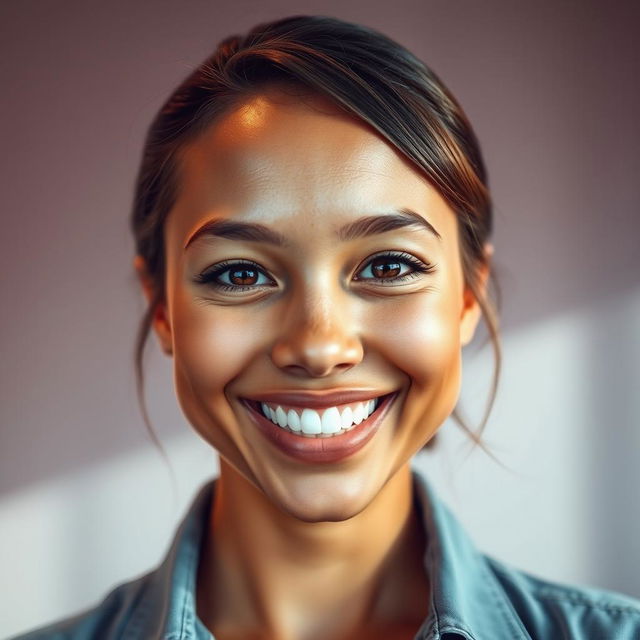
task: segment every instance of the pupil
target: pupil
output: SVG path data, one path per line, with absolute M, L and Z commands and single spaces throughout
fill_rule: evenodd
M 239 279 L 243 281 L 238 284 L 253 284 L 252 282 L 248 282 L 244 281 L 255 277 L 255 270 L 249 269 L 244 269 L 242 270 L 237 270 L 233 272 L 232 280 L 236 279 L 235 278 L 235 274 L 243 274 Z M 244 275 L 249 274 L 251 275 Z
M 400 265 L 396 262 L 391 262 L 387 259 L 381 259 L 385 261 L 381 263 L 373 266 L 372 268 L 375 272 L 377 270 L 380 275 L 388 274 L 386 275 L 396 276 L 400 270 Z M 391 265 L 388 269 L 387 267 Z

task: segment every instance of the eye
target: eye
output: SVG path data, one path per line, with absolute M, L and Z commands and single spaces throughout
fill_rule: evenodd
M 385 284 L 392 282 L 405 281 L 412 278 L 419 277 L 423 274 L 434 272 L 435 265 L 425 263 L 411 255 L 404 252 L 387 252 L 383 254 L 375 256 L 369 260 L 366 267 L 360 273 L 370 272 L 372 276 L 364 277 L 355 276 L 355 280 L 361 280 L 375 281 Z M 402 265 L 411 267 L 410 271 L 402 273 Z
M 266 274 L 264 270 L 256 264 L 250 261 L 239 260 L 222 262 L 194 278 L 195 282 L 205 284 L 218 290 L 236 292 L 252 290 L 277 285 Z M 385 285 L 396 282 L 404 281 L 434 271 L 435 265 L 423 262 L 411 255 L 403 252 L 387 252 L 370 258 L 360 273 L 365 276 L 355 276 L 353 280 L 365 282 L 375 282 Z M 403 272 L 403 267 L 410 267 L 409 271 Z M 260 282 L 261 276 L 265 281 Z M 365 275 L 368 271 L 372 275 Z
M 244 291 L 249 290 L 255 287 L 261 287 L 267 284 L 274 284 L 260 267 L 254 263 L 249 261 L 228 261 L 218 264 L 213 268 L 195 277 L 194 280 L 199 283 L 207 284 L 214 288 L 226 291 Z M 268 281 L 266 282 L 258 282 L 261 275 Z

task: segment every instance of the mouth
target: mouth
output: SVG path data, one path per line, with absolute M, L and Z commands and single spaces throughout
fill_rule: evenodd
M 271 412 L 266 404 L 243 398 L 241 400 L 251 419 L 268 442 L 290 458 L 309 463 L 330 463 L 342 460 L 356 453 L 374 436 L 399 391 L 395 391 L 391 393 L 371 399 L 374 404 L 362 403 L 362 408 L 346 414 L 337 415 L 337 411 L 332 412 L 336 417 L 334 422 L 327 418 L 321 421 L 323 426 L 319 426 L 319 414 L 314 411 L 310 412 L 304 411 L 300 420 L 289 411 L 289 420 L 281 407 L 279 412 Z

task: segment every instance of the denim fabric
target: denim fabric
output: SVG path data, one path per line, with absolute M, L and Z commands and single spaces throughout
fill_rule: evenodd
M 431 583 L 430 612 L 416 636 L 416 640 L 640 640 L 640 601 L 612 591 L 561 584 L 540 579 L 480 552 L 444 503 L 438 498 L 422 473 L 414 468 L 413 475 L 417 502 L 421 510 L 428 542 L 423 561 Z M 196 616 L 195 589 L 199 550 L 215 485 L 213 480 L 203 485 L 178 529 L 171 547 L 161 565 L 156 569 L 111 591 L 99 605 L 76 616 L 18 637 L 13 640 L 216 640 Z

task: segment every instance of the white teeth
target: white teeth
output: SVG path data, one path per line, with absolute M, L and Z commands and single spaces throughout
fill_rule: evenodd
M 306 434 L 318 434 L 322 432 L 322 423 L 319 414 L 314 410 L 306 408 L 302 411 L 301 418 L 300 417 L 302 432 Z
M 346 407 L 341 411 L 336 407 L 331 407 L 323 411 L 321 416 L 319 412 L 309 408 L 305 408 L 300 415 L 291 408 L 287 413 L 281 406 L 277 406 L 275 411 L 264 402 L 260 405 L 264 415 L 271 419 L 273 423 L 287 430 L 311 436 L 324 435 L 334 435 L 361 423 L 365 419 L 377 408 L 378 399 L 373 399 Z
M 342 418 L 341 428 L 345 429 L 349 428 L 353 423 L 353 413 L 351 407 L 346 407 L 342 413 L 341 420 Z
M 342 427 L 341 422 L 341 417 L 339 411 L 336 407 L 332 407 L 324 412 L 321 422 L 322 429 L 322 433 L 327 434 L 334 434 L 341 430 Z
M 290 409 L 287 415 L 288 422 L 288 426 L 294 431 L 299 432 L 301 431 L 301 425 L 300 418 L 296 412 Z
M 277 422 L 281 427 L 285 427 L 287 424 L 287 415 L 284 411 L 280 406 L 278 406 L 275 413 Z

